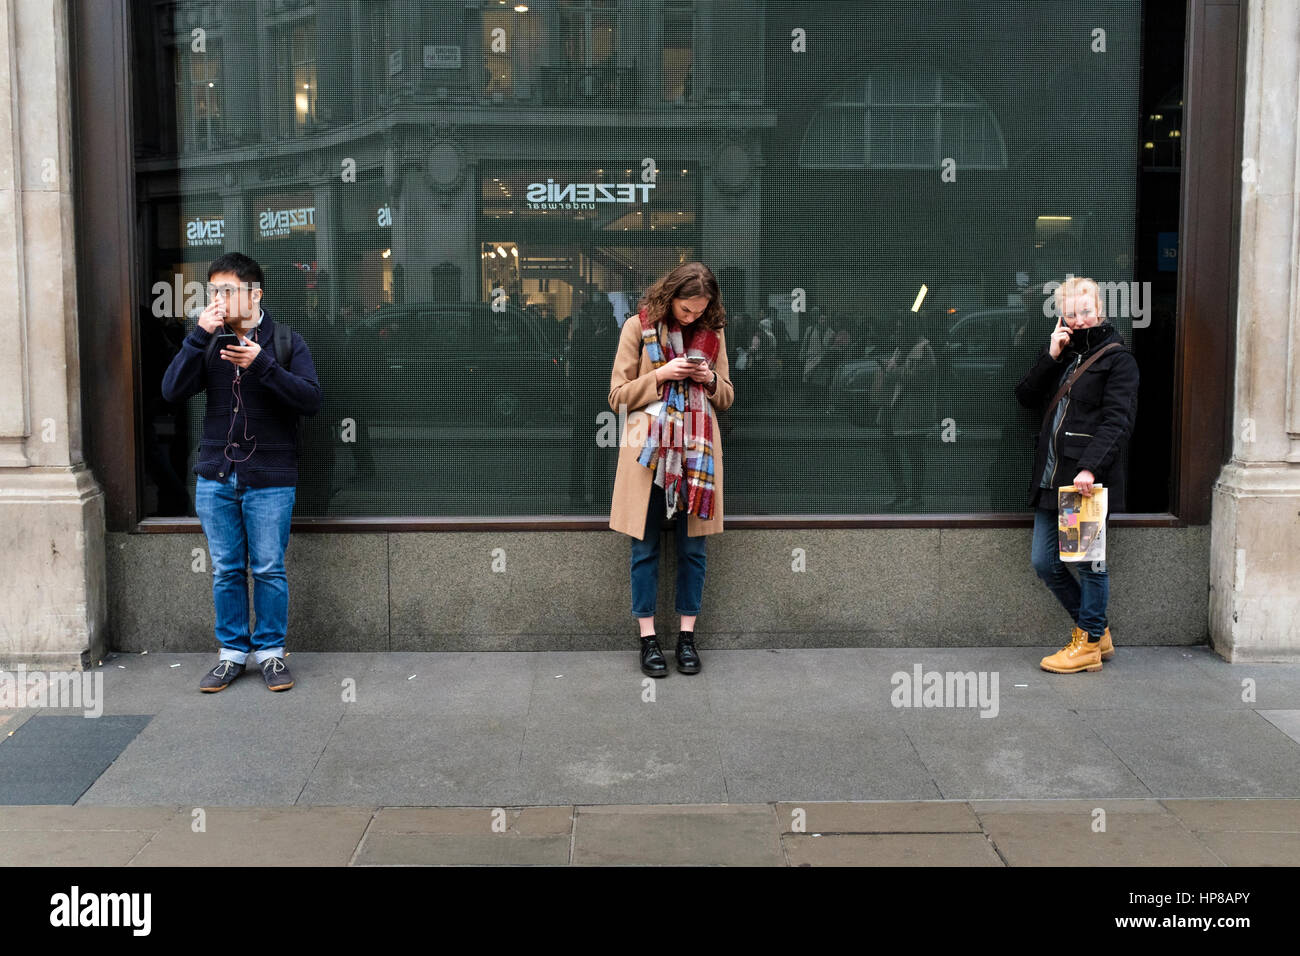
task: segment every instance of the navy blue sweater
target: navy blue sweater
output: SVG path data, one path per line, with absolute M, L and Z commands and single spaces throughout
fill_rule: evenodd
M 165 400 L 177 404 L 206 389 L 206 408 L 195 473 L 211 480 L 223 480 L 234 467 L 248 487 L 297 486 L 297 416 L 315 414 L 321 406 L 321 390 L 308 346 L 296 331 L 292 333 L 292 349 L 287 367 L 277 364 L 273 345 L 274 325 L 265 308 L 255 334 L 261 352 L 240 377 L 241 408 L 231 412 L 236 365 L 219 357 L 220 349 L 214 351 L 210 362 L 205 362 L 206 350 L 212 334 L 197 326 L 182 342 L 181 351 L 173 358 L 163 378 L 162 391 Z M 252 457 L 233 465 L 228 458 L 243 459 L 252 449 Z M 227 449 L 228 436 L 241 447 Z M 256 438 L 256 445 L 244 438 L 245 433 Z

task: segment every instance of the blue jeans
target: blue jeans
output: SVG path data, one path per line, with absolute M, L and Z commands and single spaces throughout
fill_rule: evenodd
M 661 527 L 665 517 L 666 505 L 664 490 L 652 484 L 647 514 L 644 540 L 632 539 L 630 568 L 633 618 L 654 616 L 657 596 Z M 676 609 L 678 614 L 690 616 L 699 614 L 706 568 L 706 536 L 688 536 L 688 517 L 680 511 L 675 515 L 677 552 Z
M 287 626 L 288 588 L 284 562 L 295 495 L 294 486 L 251 488 L 239 483 L 233 470 L 223 482 L 197 477 L 196 510 L 208 541 L 212 568 L 216 636 L 222 647 L 219 658 L 243 664 L 251 652 L 259 665 L 269 657 L 283 657 Z M 246 574 L 250 560 L 254 581 L 254 605 L 257 629 L 251 636 Z
M 1107 625 L 1107 610 L 1109 587 L 1109 577 L 1103 561 L 1099 569 L 1094 569 L 1092 562 L 1078 562 L 1078 581 L 1059 558 L 1058 529 L 1058 514 L 1056 508 L 1036 508 L 1031 555 L 1033 568 L 1064 608 L 1078 627 L 1093 637 L 1101 637 Z

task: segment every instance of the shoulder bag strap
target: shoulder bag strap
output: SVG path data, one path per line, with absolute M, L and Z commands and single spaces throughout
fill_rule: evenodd
M 1042 425 L 1046 426 L 1059 402 L 1083 373 L 1094 363 L 1104 355 L 1114 349 L 1122 347 L 1120 342 L 1112 342 L 1102 347 L 1076 370 L 1059 389 L 1047 406 Z

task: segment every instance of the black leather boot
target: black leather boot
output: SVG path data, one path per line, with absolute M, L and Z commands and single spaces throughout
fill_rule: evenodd
M 664 677 L 668 672 L 666 661 L 655 636 L 641 637 L 641 653 L 640 660 L 643 673 L 654 678 Z
M 680 631 L 676 647 L 676 658 L 678 671 L 685 674 L 695 674 L 701 671 L 701 660 L 697 652 L 694 642 L 694 632 Z

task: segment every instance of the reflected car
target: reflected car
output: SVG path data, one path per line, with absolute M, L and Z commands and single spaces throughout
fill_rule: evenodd
M 543 320 L 510 306 L 498 313 L 484 303 L 422 303 L 384 307 L 367 316 L 350 339 L 348 360 L 357 363 L 356 378 L 366 384 L 362 400 L 374 400 L 370 420 L 397 424 L 411 421 L 509 426 L 534 422 L 555 421 L 565 407 L 565 378 L 558 340 L 540 325 Z
M 864 426 L 875 424 L 880 405 L 873 398 L 873 388 L 883 361 L 888 357 L 879 355 L 880 349 L 875 347 L 869 354 L 858 360 L 842 362 L 835 370 L 829 390 L 829 407 L 832 414 L 845 417 L 855 425 Z
M 1026 324 L 1029 314 L 1024 305 L 978 311 L 954 317 L 942 342 L 931 342 L 936 358 L 935 390 L 941 404 L 962 409 L 965 423 L 997 423 L 1004 418 L 1009 399 L 1002 389 L 1009 371 L 1007 361 L 1019 361 L 1017 332 Z M 859 360 L 841 363 L 831 383 L 830 401 L 833 412 L 860 426 L 875 425 L 880 404 L 872 394 L 882 365 L 893 351 L 889 348 L 877 345 Z
M 954 383 L 976 389 L 981 385 L 996 385 L 1003 380 L 1006 363 L 1011 355 L 1017 332 L 1027 321 L 1028 313 L 1022 305 L 973 312 L 958 318 L 950 328 L 943 347 L 950 357 L 944 364 L 950 367 Z

